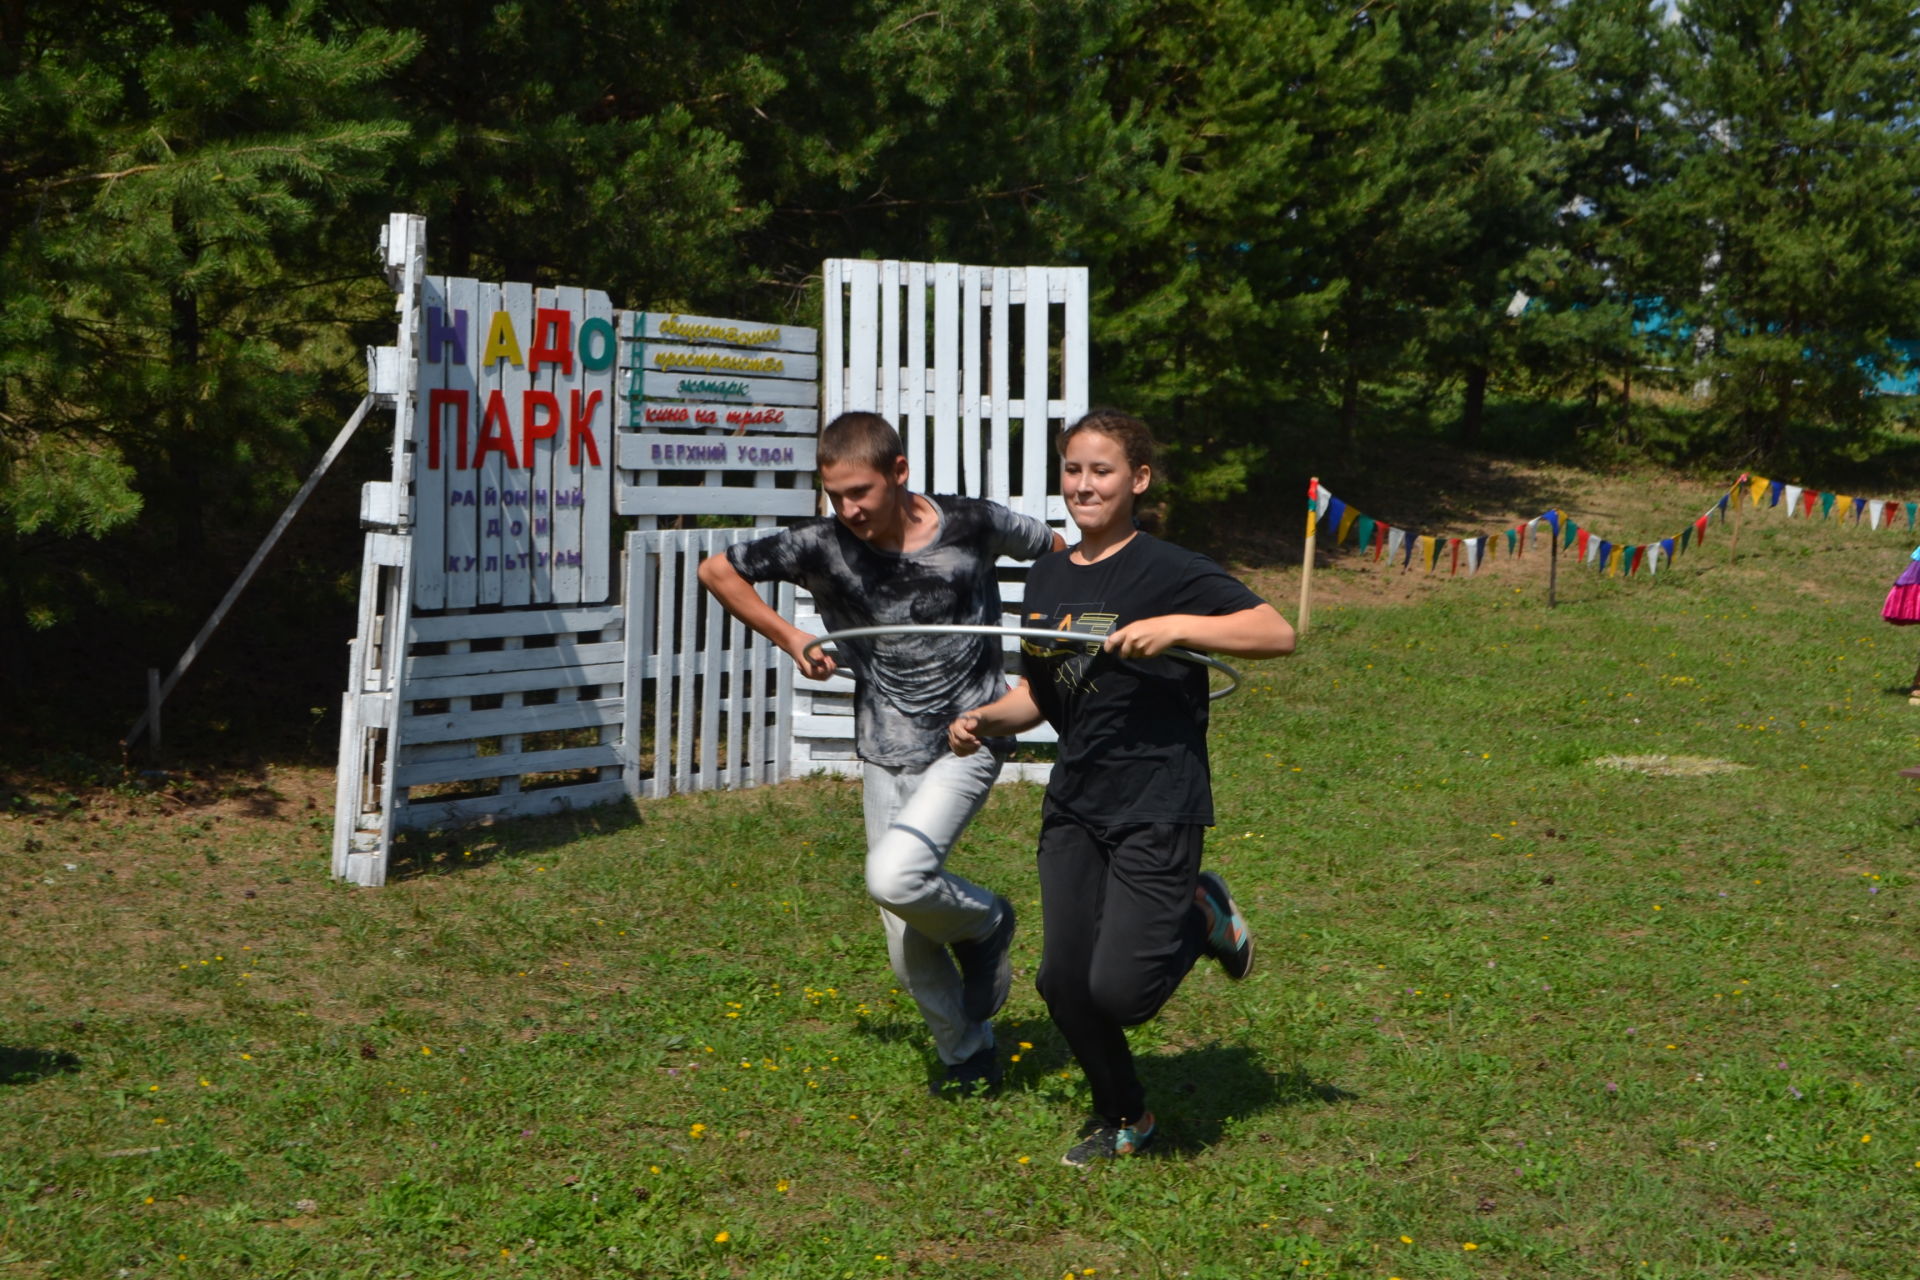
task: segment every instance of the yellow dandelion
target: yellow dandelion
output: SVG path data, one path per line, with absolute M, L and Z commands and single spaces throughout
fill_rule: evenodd
M 431 1056 L 432 1052 L 431 1048 L 423 1045 L 420 1050 L 421 1055 L 426 1056 Z
M 1479 1247 L 1476 1243 L 1470 1242 L 1464 1242 L 1462 1246 L 1463 1251 L 1476 1251 Z
M 788 1192 L 790 1184 L 788 1180 L 783 1178 L 777 1181 L 776 1186 L 776 1191 L 783 1194 Z
M 690 1136 L 697 1138 L 703 1136 L 707 1127 L 702 1123 L 695 1123 L 689 1128 Z
M 662 1172 L 661 1167 L 656 1164 L 649 1166 L 649 1172 L 652 1174 L 657 1175 Z
M 729 1242 L 731 1238 L 730 1233 L 723 1230 L 716 1234 L 713 1242 L 723 1244 Z
M 1406 1235 L 1400 1235 L 1400 1241 L 1405 1244 L 1410 1244 L 1414 1243 L 1413 1238 Z
M 1030 1163 L 1030 1156 L 1023 1155 L 1017 1158 L 1017 1163 L 1024 1165 Z

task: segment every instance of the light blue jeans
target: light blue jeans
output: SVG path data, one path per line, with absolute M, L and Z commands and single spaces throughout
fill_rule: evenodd
M 893 973 L 918 1004 L 942 1061 L 953 1065 L 994 1044 L 991 1022 L 972 1022 L 963 1009 L 961 976 L 948 948 L 954 942 L 984 939 L 999 922 L 995 894 L 944 869 L 947 856 L 971 819 L 983 806 L 1003 761 L 989 749 L 964 757 L 946 753 L 920 769 L 865 763 L 863 797 L 868 852 L 865 867 L 868 892 L 880 907 Z

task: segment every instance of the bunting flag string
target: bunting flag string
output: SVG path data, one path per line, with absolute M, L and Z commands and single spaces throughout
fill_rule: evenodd
M 1529 548 L 1529 533 L 1537 550 L 1544 536 L 1559 539 L 1560 547 L 1605 576 L 1630 577 L 1642 571 L 1655 575 L 1673 567 L 1677 557 L 1706 546 L 1709 522 L 1717 515 L 1723 524 L 1743 493 L 1751 508 L 1784 509 L 1784 518 L 1832 521 L 1912 532 L 1920 521 L 1920 502 L 1842 494 L 1748 473 L 1740 476 L 1678 534 L 1637 543 L 1621 543 L 1602 537 L 1555 508 L 1491 534 L 1430 534 L 1398 526 L 1352 507 L 1315 480 L 1308 485 L 1308 532 L 1329 535 L 1336 548 L 1349 542 L 1372 559 L 1409 571 L 1417 567 L 1430 575 L 1444 562 L 1449 576 L 1473 575 L 1498 554 L 1503 540 L 1508 558 L 1524 558 Z

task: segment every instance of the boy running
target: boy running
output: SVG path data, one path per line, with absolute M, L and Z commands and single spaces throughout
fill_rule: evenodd
M 845 641 L 839 654 L 855 675 L 856 752 L 863 763 L 867 889 L 881 910 L 893 972 L 920 1008 L 946 1070 L 931 1091 L 961 1094 L 993 1087 L 1001 1079 L 991 1021 L 1008 997 L 1015 916 L 1009 901 L 945 869 L 946 856 L 986 798 L 1010 745 L 962 757 L 948 749 L 947 725 L 961 712 L 999 698 L 1007 689 L 999 645 L 991 637 L 909 634 Z M 841 414 L 820 433 L 817 466 L 835 515 L 809 520 L 762 539 L 739 543 L 700 563 L 699 580 L 730 613 L 781 648 L 809 678 L 824 679 L 837 668 L 834 657 L 802 652 L 812 638 L 759 598 L 753 583 L 789 581 L 810 591 L 830 631 L 893 624 L 1001 624 L 1002 612 L 994 566 L 999 556 L 1030 560 L 1065 543 L 1042 522 L 976 498 L 919 495 L 908 488 L 909 466 L 894 428 L 878 414 Z

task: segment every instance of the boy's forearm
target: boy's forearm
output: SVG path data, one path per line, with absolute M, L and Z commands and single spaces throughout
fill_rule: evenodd
M 715 554 L 702 559 L 697 571 L 700 582 L 732 616 L 782 649 L 789 649 L 795 637 L 806 635 L 762 599 L 755 587 L 738 572 L 724 554 Z

